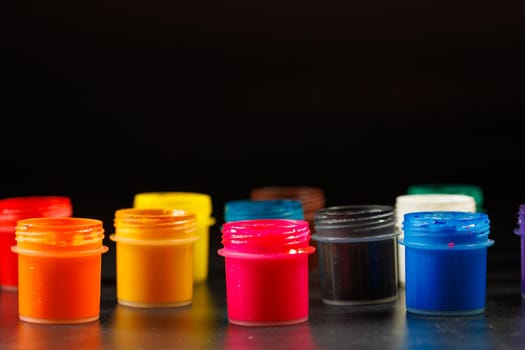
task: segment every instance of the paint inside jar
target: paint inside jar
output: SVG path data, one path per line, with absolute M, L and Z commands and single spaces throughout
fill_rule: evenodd
M 230 323 L 246 326 L 271 326 L 296 324 L 308 320 L 308 257 L 316 248 L 309 246 L 310 235 L 308 223 L 303 220 L 268 219 L 227 222 L 222 227 L 222 238 L 223 248 L 217 252 L 225 258 L 226 284 L 228 318 Z
M 403 224 L 405 235 L 399 242 L 406 247 L 406 306 L 408 311 L 416 314 L 452 316 L 473 315 L 481 313 L 485 310 L 487 248 L 495 243 L 489 237 L 490 221 L 487 215 L 483 213 L 444 211 L 435 211 L 431 212 L 417 212 L 405 214 Z
M 193 293 L 193 266 L 194 244 L 197 239 L 196 233 L 196 214 L 182 210 L 124 208 L 116 211 L 114 221 L 115 233 L 110 235 L 110 239 L 116 242 L 116 264 L 117 300 L 119 304 L 132 307 L 149 308 L 176 307 L 191 304 Z
M 18 254 L 19 270 L 19 318 L 24 321 L 35 323 L 69 324 L 90 322 L 99 319 L 100 307 L 101 255 L 109 249 L 101 244 L 105 235 L 101 220 L 82 218 L 59 218 L 39 218 L 25 219 L 18 221 L 16 228 L 16 239 L 17 245 L 12 248 L 14 252 Z
M 397 277 L 396 251 L 398 233 L 395 229 L 395 217 L 393 207 L 385 205 L 347 205 L 324 208 L 317 212 L 315 222 L 316 234 L 311 237 L 318 242 L 318 247 L 322 301 L 327 304 L 338 305 L 355 305 L 384 303 L 394 301 L 397 297 L 398 282 Z

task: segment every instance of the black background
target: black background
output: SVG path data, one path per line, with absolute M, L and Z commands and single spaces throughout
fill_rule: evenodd
M 146 191 L 194 191 L 212 195 L 214 214 L 220 224 L 224 201 L 247 197 L 251 188 L 269 185 L 306 185 L 323 187 L 328 205 L 370 203 L 390 204 L 413 183 L 436 182 L 475 183 L 485 190 L 485 207 L 492 221 L 493 250 L 518 255 L 517 238 L 513 234 L 518 206 L 525 200 L 523 116 L 524 108 L 524 11 L 520 1 L 477 2 L 296 0 L 238 1 L 42 1 L 31 3 L 8 0 L 2 12 L 2 96 L 0 196 L 60 194 L 72 197 L 75 216 L 103 219 L 107 234 L 111 233 L 114 210 L 131 206 L 134 193 Z M 216 268 L 222 263 L 213 250 L 221 244 L 218 224 L 212 230 L 211 264 Z M 113 277 L 113 244 L 108 240 L 111 252 L 105 255 L 104 274 Z

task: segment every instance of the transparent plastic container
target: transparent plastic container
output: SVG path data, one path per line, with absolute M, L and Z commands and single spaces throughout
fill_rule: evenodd
M 320 265 L 320 274 L 322 301 L 327 304 L 338 305 L 356 305 L 386 303 L 396 300 L 398 294 L 397 265 L 396 260 L 398 232 L 395 228 L 395 216 L 393 207 L 385 205 L 345 205 L 325 208 L 321 209 L 317 212 L 315 221 L 316 233 L 311 238 L 317 242 Z

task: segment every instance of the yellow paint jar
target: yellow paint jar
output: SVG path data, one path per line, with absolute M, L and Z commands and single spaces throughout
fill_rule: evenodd
M 194 244 L 197 239 L 196 232 L 196 214 L 182 210 L 125 208 L 116 211 L 114 221 L 115 233 L 110 235 L 110 239 L 116 242 L 116 277 L 117 299 L 118 303 L 126 306 L 147 308 L 158 307 L 177 307 L 192 303 L 193 287 L 193 268 Z
M 209 252 L 209 228 L 215 223 L 215 219 L 211 217 L 212 211 L 212 205 L 211 196 L 206 194 L 190 192 L 144 192 L 135 194 L 133 204 L 134 208 L 157 208 L 185 210 L 195 213 L 197 226 L 196 233 L 198 239 L 195 243 L 194 248 L 194 282 L 199 283 L 205 281 L 208 276 Z

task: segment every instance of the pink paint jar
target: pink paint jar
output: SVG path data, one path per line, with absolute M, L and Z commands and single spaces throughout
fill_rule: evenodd
M 227 222 L 222 227 L 222 240 L 223 248 L 217 252 L 225 258 L 226 288 L 228 318 L 230 323 L 245 326 L 267 326 L 297 324 L 308 320 L 308 256 L 315 251 L 315 247 L 309 246 L 310 236 L 309 223 L 303 220 L 267 219 Z

